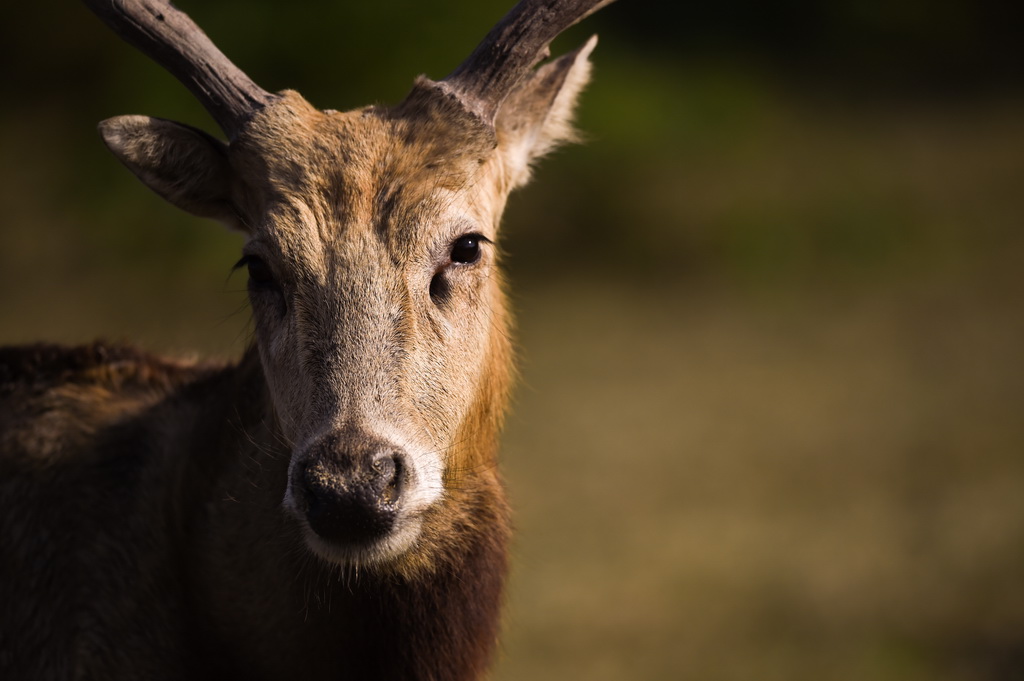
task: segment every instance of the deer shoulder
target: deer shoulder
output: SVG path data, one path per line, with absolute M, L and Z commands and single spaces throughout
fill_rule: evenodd
M 99 343 L 72 347 L 46 344 L 0 347 L 0 448 L 5 468 L 44 469 L 88 458 L 90 451 L 89 443 L 115 424 L 128 422 L 146 409 L 220 368 L 217 364 L 164 358 L 142 352 L 130 346 Z

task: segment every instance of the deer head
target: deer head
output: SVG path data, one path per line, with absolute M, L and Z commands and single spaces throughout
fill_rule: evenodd
M 576 51 L 535 69 L 555 35 L 611 0 L 523 0 L 487 36 L 468 59 L 443 81 L 420 78 L 407 98 L 394 108 L 369 107 L 345 113 L 316 110 L 296 92 L 266 93 L 222 55 L 186 15 L 159 0 L 85 0 L 114 30 L 177 76 L 207 108 L 229 138 L 226 143 L 187 125 L 143 116 L 121 116 L 100 123 L 102 136 L 115 155 L 152 190 L 189 213 L 218 219 L 247 236 L 239 265 L 247 268 L 258 352 L 279 430 L 292 447 L 283 506 L 302 529 L 308 548 L 329 561 L 379 563 L 406 553 L 461 489 L 457 481 L 467 471 L 489 471 L 506 396 L 510 359 L 506 314 L 497 262 L 500 218 L 509 192 L 527 181 L 531 162 L 571 137 L 571 111 L 588 75 L 593 38 Z

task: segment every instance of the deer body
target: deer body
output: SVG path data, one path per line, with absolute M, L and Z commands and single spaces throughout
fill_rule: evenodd
M 157 0 L 87 0 L 97 13 L 190 85 L 230 136 L 226 144 L 188 126 L 141 116 L 125 116 L 102 122 L 100 132 L 116 156 L 154 191 L 186 211 L 220 220 L 247 235 L 240 266 L 247 267 L 255 330 L 254 345 L 236 365 L 189 364 L 150 357 L 130 348 L 33 346 L 0 350 L 0 600 L 0 678 L 293 678 L 312 673 L 339 679 L 474 679 L 485 672 L 495 646 L 506 561 L 508 510 L 494 462 L 511 369 L 508 322 L 495 251 L 501 214 L 509 192 L 527 180 L 530 162 L 570 136 L 570 111 L 587 77 L 593 40 L 576 52 L 532 71 L 556 33 L 604 3 L 584 0 L 527 0 L 511 12 L 452 77 L 437 83 L 422 78 L 401 105 L 342 113 L 317 111 L 296 93 L 266 94 L 228 63 L 184 15 Z M 509 51 L 508 34 L 524 43 Z
M 492 471 L 460 491 L 459 515 L 433 570 L 407 576 L 331 568 L 310 556 L 280 507 L 289 454 L 268 424 L 269 406 L 258 360 L 250 353 L 236 366 L 181 366 L 121 348 L 94 346 L 73 349 L 39 346 L 2 351 L 4 449 L 2 537 L 6 551 L 0 588 L 4 604 L 2 678 L 149 678 L 297 678 L 301 673 L 320 672 L 330 678 L 472 678 L 483 669 L 493 646 L 504 564 L 507 515 L 500 486 Z M 28 418 L 42 414 L 50 421 L 43 446 Z

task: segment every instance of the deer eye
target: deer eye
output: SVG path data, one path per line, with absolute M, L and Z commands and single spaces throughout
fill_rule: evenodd
M 472 264 L 479 260 L 481 253 L 480 243 L 487 239 L 477 234 L 468 234 L 462 236 L 454 242 L 451 251 L 450 257 L 453 263 L 468 264 Z
M 251 255 L 245 255 L 236 265 L 236 269 L 244 265 L 248 271 L 250 285 L 261 287 L 269 287 L 274 285 L 274 277 L 271 269 L 264 260 L 257 256 Z

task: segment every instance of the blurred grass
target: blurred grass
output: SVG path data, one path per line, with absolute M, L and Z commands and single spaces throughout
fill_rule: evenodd
M 1021 62 L 1000 40 L 1013 33 L 988 3 L 950 2 L 933 12 L 913 3 L 838 3 L 826 9 L 795 1 L 768 10 L 747 5 L 653 8 L 622 0 L 561 39 L 556 52 L 600 32 L 595 78 L 579 113 L 587 145 L 564 150 L 540 166 L 534 186 L 512 198 L 503 239 L 519 319 L 523 376 L 503 455 L 520 527 L 500 679 L 901 679 L 998 680 L 1019 678 L 1024 665 L 1024 278 L 1024 90 L 1000 77 Z M 120 44 L 79 6 L 18 5 L 0 29 L 0 58 L 13 67 L 0 113 L 0 341 L 129 339 L 158 351 L 235 356 L 248 340 L 243 281 L 228 276 L 242 240 L 216 225 L 179 215 L 138 184 L 102 147 L 92 126 L 112 114 L 147 113 L 211 127 L 209 119 L 173 80 Z M 503 8 L 487 3 L 266 3 L 226 0 L 185 7 L 227 52 L 267 88 L 297 87 L 319 106 L 338 108 L 401 98 L 418 72 L 440 77 L 459 61 Z
M 1024 423 L 1020 418 L 1024 381 L 1018 357 L 1024 342 L 1019 300 L 944 282 L 905 282 L 880 290 L 804 291 L 773 300 L 746 292 L 696 291 L 684 286 L 661 286 L 644 292 L 609 280 L 586 278 L 552 283 L 521 298 L 525 383 L 510 428 L 505 457 L 521 527 L 505 661 L 498 678 L 679 679 L 1010 679 L 1022 669 L 1024 613 Z

